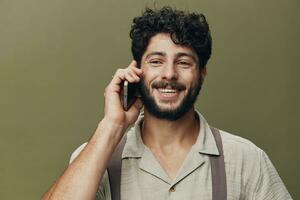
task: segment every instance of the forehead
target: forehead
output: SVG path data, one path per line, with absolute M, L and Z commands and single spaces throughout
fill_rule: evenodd
M 184 53 L 192 55 L 197 59 L 198 59 L 197 55 L 194 50 L 190 47 L 176 44 L 173 42 L 170 36 L 170 34 L 166 33 L 158 33 L 150 39 L 149 43 L 145 52 L 143 56 L 145 57 L 152 52 L 164 52 L 166 56 L 169 56 L 178 55 L 178 53 Z

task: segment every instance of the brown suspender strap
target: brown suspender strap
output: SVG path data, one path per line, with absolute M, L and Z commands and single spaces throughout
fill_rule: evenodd
M 220 155 L 218 156 L 210 156 L 211 167 L 212 179 L 212 200 L 226 200 L 227 198 L 226 174 L 225 169 L 224 156 L 223 151 L 222 142 L 219 130 L 213 127 L 211 127 L 212 132 L 216 142 Z M 126 136 L 124 136 L 114 152 L 108 165 L 108 169 L 109 180 L 111 192 L 111 196 L 112 200 L 121 200 L 120 191 L 121 187 L 121 176 L 122 152 L 125 145 L 126 140 Z
M 126 136 L 124 136 L 118 145 L 113 153 L 111 158 L 108 164 L 108 168 L 107 168 L 109 179 L 110 188 L 111 192 L 111 196 L 112 200 L 118 200 L 122 199 L 120 197 L 121 174 L 122 154 L 126 141 Z
M 226 200 L 227 198 L 227 193 L 226 176 L 224 158 L 222 143 L 222 142 L 219 130 L 213 127 L 211 127 L 212 132 L 214 136 L 219 152 L 220 156 L 210 156 L 211 169 L 212 177 L 212 199 L 215 200 Z

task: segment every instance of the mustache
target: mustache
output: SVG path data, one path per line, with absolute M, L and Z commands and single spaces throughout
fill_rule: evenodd
M 168 82 L 164 81 L 156 81 L 158 82 L 154 82 L 152 85 L 152 88 L 158 89 L 159 88 L 165 88 L 170 87 L 171 89 L 175 89 L 180 91 L 181 90 L 185 90 L 186 88 L 187 87 L 183 84 L 175 81 Z

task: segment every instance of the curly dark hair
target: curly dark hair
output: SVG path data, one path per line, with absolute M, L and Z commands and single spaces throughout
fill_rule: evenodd
M 209 58 L 210 58 L 211 52 L 212 41 L 209 26 L 203 14 L 189 13 L 171 8 L 167 6 L 160 9 L 154 9 L 146 8 L 142 15 L 133 19 L 133 23 L 131 27 L 130 36 L 132 43 L 131 50 L 134 58 L 140 67 L 141 59 L 148 45 L 150 38 L 159 33 L 170 33 L 171 38 L 174 43 L 177 44 L 191 47 L 196 53 L 199 59 L 199 64 L 200 69 L 205 67 Z

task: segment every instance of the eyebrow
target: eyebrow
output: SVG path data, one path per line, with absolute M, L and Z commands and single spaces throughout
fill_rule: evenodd
M 189 53 L 179 52 L 180 53 L 176 53 L 175 56 L 177 58 L 185 56 L 192 58 L 194 61 L 195 62 L 197 63 L 197 58 L 193 55 Z M 147 55 L 145 59 L 146 59 L 151 56 L 155 55 L 164 56 L 165 58 L 166 54 L 165 52 L 154 51 L 156 52 L 152 52 Z
M 166 56 L 166 53 L 157 51 L 153 52 L 152 52 L 148 54 L 145 58 L 146 59 L 151 56 L 156 55 L 162 56 Z

